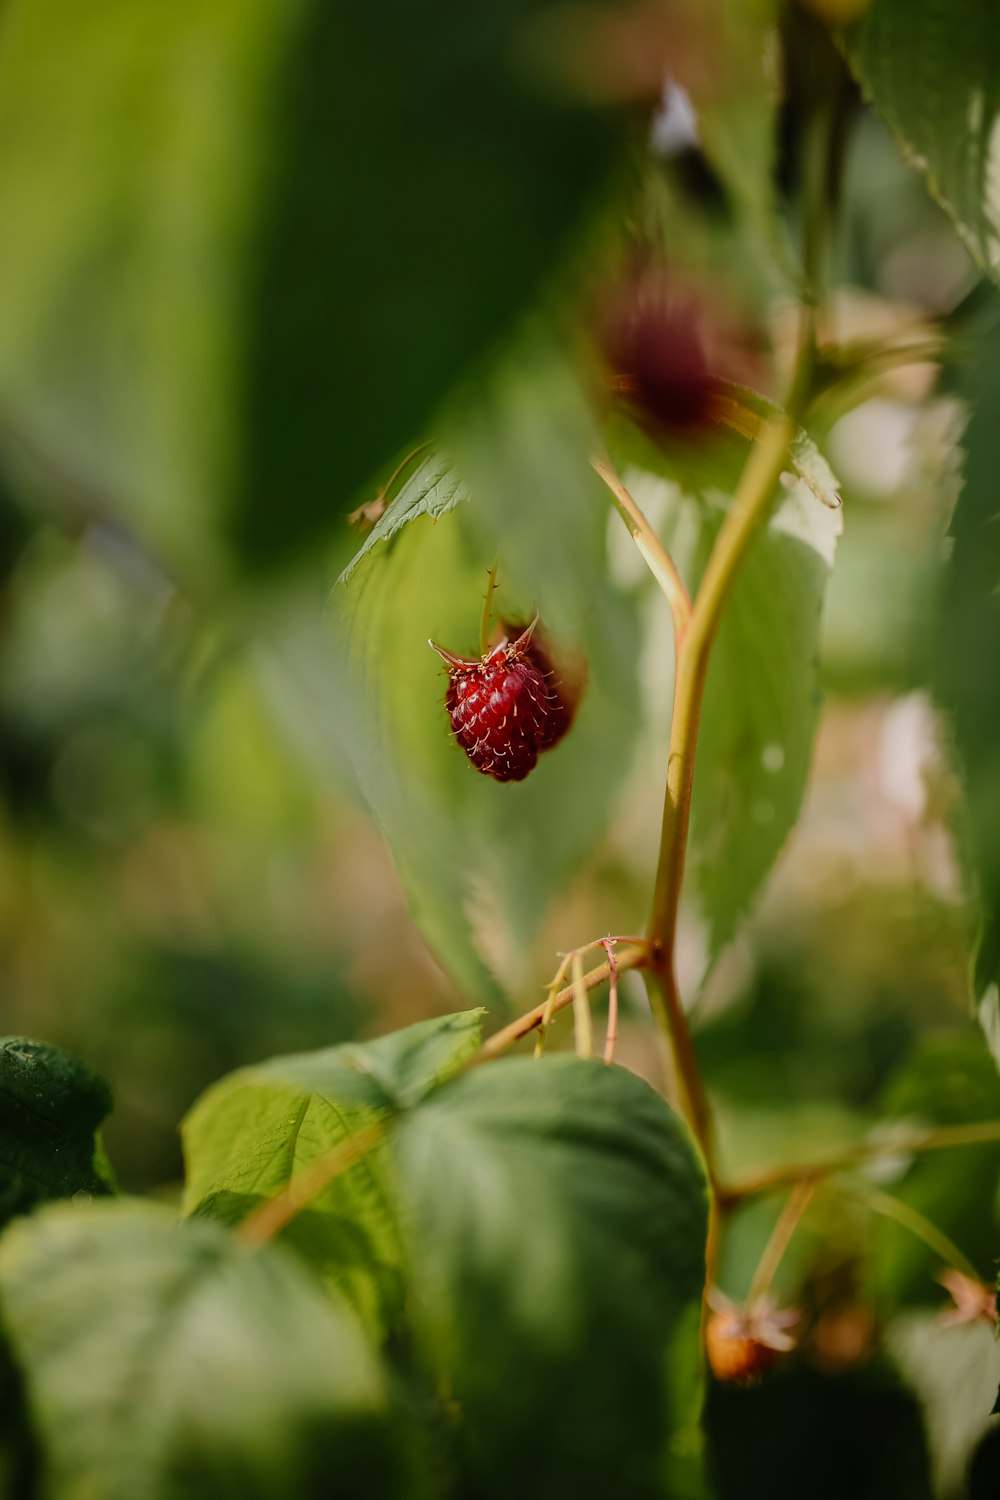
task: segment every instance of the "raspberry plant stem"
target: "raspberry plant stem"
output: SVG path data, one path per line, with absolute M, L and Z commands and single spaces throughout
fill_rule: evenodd
M 730 507 L 714 545 L 688 619 L 677 637 L 677 662 L 660 847 L 648 936 L 653 951 L 649 970 L 662 1002 L 662 1013 L 676 1059 L 685 1114 L 702 1151 L 713 1187 L 717 1183 L 710 1113 L 677 982 L 675 954 L 678 912 L 686 856 L 699 723 L 711 648 L 740 563 L 769 506 L 787 456 L 795 425 L 791 416 L 782 415 L 763 424 L 759 438 L 752 447 Z
M 489 637 L 492 612 L 492 601 L 496 586 L 496 581 L 500 558 L 498 553 L 487 572 L 487 583 L 480 623 L 479 638 L 479 647 L 481 656 L 485 656 L 489 648 Z
M 551 995 L 544 1001 L 490 1037 L 466 1066 L 475 1066 L 501 1056 L 519 1041 L 574 1002 L 574 985 L 570 984 Z M 637 940 L 633 945 L 627 946 L 617 954 L 615 962 L 618 973 L 631 969 L 641 969 L 650 963 L 650 952 L 645 940 Z M 583 987 L 588 991 L 608 981 L 611 973 L 611 964 L 607 961 L 583 973 Z
M 768 1294 L 781 1262 L 816 1188 L 814 1180 L 803 1180 L 793 1187 L 770 1236 L 753 1277 L 746 1301 L 751 1308 Z
M 977 1283 L 981 1281 L 981 1275 L 957 1245 L 933 1223 L 909 1204 L 868 1184 L 863 1187 L 856 1183 L 851 1186 L 836 1185 L 835 1190 L 847 1196 L 853 1197 L 873 1211 L 897 1223 L 911 1232 L 938 1255 L 946 1267 L 954 1268 Z M 827 1190 L 831 1190 L 834 1185 L 828 1185 Z
M 722 1196 L 724 1209 L 731 1209 L 742 1199 L 779 1190 L 795 1183 L 823 1177 L 861 1166 L 867 1161 L 886 1156 L 903 1156 L 937 1150 L 1000 1142 L 1000 1121 L 985 1121 L 918 1132 L 908 1135 L 863 1141 L 838 1153 L 812 1163 L 781 1165 L 751 1174 L 727 1186 Z
M 609 489 L 626 523 L 639 551 L 668 601 L 673 617 L 676 641 L 685 629 L 690 618 L 692 606 L 687 589 L 670 555 L 636 502 L 611 466 L 600 458 L 590 457 L 591 466 Z

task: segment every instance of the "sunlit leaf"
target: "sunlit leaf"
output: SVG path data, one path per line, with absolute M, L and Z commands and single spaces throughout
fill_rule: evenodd
M 950 214 L 962 239 L 978 263 L 995 276 L 1000 272 L 1000 197 L 998 193 L 998 155 L 1000 139 L 1000 38 L 991 6 L 981 0 L 869 0 L 857 25 L 848 34 L 847 54 L 864 90 L 893 130 L 906 156 L 923 172 L 929 189 Z
M 481 1013 L 472 1011 L 416 1024 L 367 1044 L 351 1044 L 269 1061 L 234 1073 L 209 1089 L 192 1109 L 183 1126 L 186 1167 L 184 1212 L 232 1225 L 243 1220 L 264 1201 L 278 1195 L 299 1174 L 358 1131 L 389 1120 L 451 1074 L 480 1045 Z M 403 1292 L 401 1259 L 393 1192 L 385 1146 L 376 1142 L 360 1162 L 341 1174 L 285 1229 L 285 1240 L 316 1270 L 348 1295 L 371 1326 L 383 1335 L 399 1318 Z
M 553 900 L 563 894 L 606 826 L 630 758 L 637 709 L 634 690 L 637 645 L 634 601 L 611 586 L 606 563 L 608 500 L 587 465 L 586 430 L 575 449 L 559 425 L 558 402 L 549 428 L 545 406 L 487 419 L 475 438 L 471 422 L 461 446 L 471 500 L 437 520 L 421 516 L 365 556 L 331 601 L 334 672 L 349 694 L 354 710 L 330 726 L 353 766 L 358 785 L 386 835 L 416 919 L 440 960 L 467 995 L 488 999 L 532 981 L 531 944 Z M 499 546 L 501 556 L 493 618 L 526 622 L 536 610 L 571 670 L 585 657 L 588 677 L 575 724 L 524 782 L 503 786 L 475 772 L 451 736 L 445 706 L 446 677 L 427 639 L 464 655 L 478 655 L 482 596 Z
M 468 500 L 468 492 L 455 473 L 453 463 L 435 450 L 424 458 L 391 500 L 338 580 L 342 584 L 347 581 L 357 565 L 373 548 L 390 539 L 407 524 L 423 514 L 435 519 L 440 518 L 456 505 Z

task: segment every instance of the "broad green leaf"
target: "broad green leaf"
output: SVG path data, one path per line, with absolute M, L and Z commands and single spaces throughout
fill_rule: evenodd
M 401 1217 L 411 1265 L 411 1314 L 418 1345 L 457 1405 L 467 1491 L 478 1495 L 651 1497 L 680 1494 L 698 1455 L 692 1427 L 699 1401 L 698 1336 L 707 1219 L 704 1173 L 686 1130 L 658 1095 L 628 1072 L 562 1055 L 540 1064 L 526 1058 L 477 1069 L 456 1079 L 402 1119 L 393 1137 Z
M 909 1162 L 899 1180 L 886 1184 L 886 1191 L 916 1211 L 951 1240 L 987 1281 L 992 1281 L 1000 1237 L 1000 1206 L 997 1201 L 997 1184 L 1000 1179 L 1000 1141 L 918 1154 Z M 943 1033 L 924 1037 L 887 1089 L 881 1107 L 886 1120 L 906 1120 L 921 1126 L 956 1126 L 987 1121 L 1000 1122 L 1000 1083 L 995 1066 L 976 1035 Z M 880 1295 L 888 1303 L 943 1303 L 943 1294 L 934 1276 L 943 1268 L 943 1255 L 906 1227 L 879 1216 L 872 1223 L 874 1242 L 872 1269 Z
M 889 1362 L 881 1358 L 842 1373 L 827 1373 L 797 1361 L 751 1388 L 711 1385 L 706 1422 L 715 1500 L 846 1500 L 886 1500 L 935 1500 L 920 1403 Z
M 634 600 L 613 588 L 606 571 L 607 499 L 586 465 L 586 446 L 579 449 L 580 485 L 567 484 L 562 445 L 549 446 L 543 415 L 524 411 L 524 427 L 515 418 L 486 425 L 493 434 L 508 433 L 508 446 L 482 435 L 480 460 L 470 463 L 471 430 L 465 438 L 471 501 L 437 520 L 422 515 L 365 557 L 331 598 L 332 681 L 338 681 L 352 706 L 330 728 L 353 767 L 360 790 L 385 832 L 416 921 L 464 994 L 498 1002 L 502 993 L 532 983 L 531 944 L 554 899 L 561 896 L 603 833 L 630 761 L 638 713 L 635 690 L 637 642 Z M 525 782 L 503 786 L 475 772 L 450 735 L 445 705 L 446 679 L 428 638 L 453 651 L 476 656 L 483 594 L 498 544 L 502 552 L 494 618 L 526 621 L 536 608 L 565 660 L 587 659 L 587 682 L 576 721 L 563 741 L 543 756 Z M 554 456 L 546 490 L 543 458 Z M 485 453 L 497 459 L 489 478 Z
M 251 1254 L 215 1225 L 178 1225 L 158 1209 L 125 1203 L 82 1209 L 68 1205 L 51 1208 L 11 1229 L 0 1246 L 0 1290 L 11 1347 L 25 1377 L 29 1406 L 42 1448 L 42 1491 L 49 1500 L 190 1500 L 194 1497 L 282 1497 L 326 1493 L 358 1498 L 398 1493 L 398 1457 L 386 1414 L 386 1390 L 376 1361 L 347 1308 L 330 1303 L 289 1256 L 270 1248 Z
M 367 1044 L 353 1044 L 282 1058 L 238 1071 L 207 1090 L 183 1123 L 186 1175 L 183 1212 L 229 1224 L 239 1223 L 262 1202 L 277 1195 L 303 1170 L 355 1133 L 412 1106 L 459 1067 L 480 1046 L 481 1012 L 471 1011 L 419 1023 Z M 401 1257 L 389 1163 L 384 1144 L 377 1144 L 362 1160 L 336 1178 L 285 1230 L 283 1239 L 352 1300 L 368 1324 L 382 1334 L 399 1319 L 403 1293 Z
M 755 536 L 743 560 L 712 651 L 702 713 L 693 795 L 689 865 L 698 905 L 707 927 L 710 958 L 725 945 L 759 892 L 798 817 L 807 780 L 820 704 L 818 658 L 822 604 L 842 524 L 834 477 L 805 433 L 794 444 L 782 489 L 766 526 Z M 639 501 L 658 519 L 665 542 L 690 586 L 697 585 L 729 500 L 708 478 L 712 456 L 701 459 L 704 482 L 697 497 L 641 468 L 626 468 L 623 477 Z M 718 453 L 716 464 L 729 464 L 728 447 Z M 658 461 L 647 448 L 646 463 Z
M 421 437 L 446 389 L 536 300 L 595 192 L 608 177 L 618 144 L 609 118 L 551 87 L 526 58 L 532 27 L 548 8 L 544 0 L 471 7 L 458 0 L 427 0 L 401 7 L 339 6 L 313 0 L 306 6 L 282 99 L 281 155 L 271 185 L 249 358 L 244 489 L 237 524 L 243 543 L 259 563 L 327 528 L 330 509 L 343 506 L 389 455 Z
M 449 387 L 538 299 L 612 167 L 620 139 L 610 114 L 556 93 L 522 61 L 522 43 L 544 0 L 470 8 L 451 0 L 393 8 L 272 0 L 151 0 L 137 8 L 125 0 L 9 0 L 0 23 L 0 214 L 7 229 L 0 247 L 0 434 L 20 479 L 64 504 L 123 515 L 155 550 L 198 581 L 217 579 L 229 556 L 224 529 L 246 557 L 265 567 L 321 536 L 390 457 L 421 436 Z
M 963 485 L 951 521 L 952 548 L 943 572 L 938 625 L 938 696 L 949 713 L 965 799 L 964 843 L 972 866 L 981 909 L 981 930 L 974 975 L 975 1000 L 994 1057 L 1000 1067 L 1000 767 L 996 752 L 1000 722 L 1000 506 L 995 479 L 1000 458 L 1000 339 L 995 335 L 984 341 L 967 375 L 974 405 L 964 437 Z
M 113 1106 L 106 1082 L 67 1051 L 25 1038 L 11 1037 L 0 1040 L 0 1225 L 46 1201 L 80 1194 L 103 1195 L 116 1190 L 98 1134 L 100 1125 Z
M 892 129 L 905 155 L 923 172 L 930 191 L 950 214 L 962 239 L 977 263 L 996 277 L 1000 270 L 1000 36 L 990 0 L 870 0 L 859 23 L 847 34 L 846 52 L 865 92 Z

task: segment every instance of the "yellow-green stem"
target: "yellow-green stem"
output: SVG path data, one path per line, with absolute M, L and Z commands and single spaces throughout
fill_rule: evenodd
M 676 978 L 675 957 L 678 912 L 686 855 L 699 724 L 711 647 L 740 563 L 770 504 L 786 460 L 794 428 L 792 417 L 782 415 L 763 425 L 759 438 L 750 452 L 730 508 L 717 537 L 687 624 L 677 639 L 677 663 L 660 846 L 648 936 L 654 950 L 650 970 L 659 989 L 682 1088 L 686 1115 L 703 1152 L 713 1184 L 716 1176 L 710 1114 Z

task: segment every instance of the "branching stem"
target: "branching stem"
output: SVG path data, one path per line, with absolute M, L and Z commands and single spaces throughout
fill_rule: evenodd
M 930 1151 L 996 1142 L 1000 1142 L 1000 1121 L 987 1121 L 928 1130 L 907 1136 L 864 1141 L 819 1161 L 805 1164 L 783 1164 L 748 1175 L 727 1186 L 723 1194 L 723 1209 L 731 1209 L 742 1199 L 778 1190 L 801 1181 L 813 1180 L 858 1167 L 871 1160 L 888 1156 L 903 1156 Z
M 670 555 L 639 506 L 608 462 L 593 456 L 590 461 L 592 467 L 609 489 L 626 523 L 639 551 L 668 601 L 674 620 L 675 639 L 679 639 L 686 627 L 691 614 L 691 600 L 686 587 Z
M 675 960 L 678 912 L 686 855 L 699 722 L 711 648 L 740 563 L 771 502 L 795 428 L 791 417 L 782 415 L 765 423 L 746 463 L 729 510 L 718 534 L 686 626 L 677 641 L 677 663 L 659 857 L 648 936 L 655 956 L 649 968 L 660 995 L 678 1069 L 687 1118 L 703 1152 L 712 1182 L 716 1177 L 710 1114 L 677 982 Z
M 573 1003 L 575 987 L 571 984 L 554 993 L 547 999 L 490 1037 L 467 1066 L 475 1066 L 503 1055 L 519 1041 L 559 1012 Z M 615 964 L 618 972 L 647 966 L 651 959 L 650 950 L 645 940 L 639 939 L 616 954 Z M 583 987 L 588 991 L 608 981 L 611 971 L 610 962 L 605 962 L 583 973 Z

